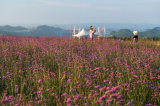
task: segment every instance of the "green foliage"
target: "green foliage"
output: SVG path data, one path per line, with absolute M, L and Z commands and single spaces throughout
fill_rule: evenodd
M 160 41 L 160 38 L 158 37 L 154 37 L 156 36 L 152 37 L 148 37 L 146 38 L 147 40 Z

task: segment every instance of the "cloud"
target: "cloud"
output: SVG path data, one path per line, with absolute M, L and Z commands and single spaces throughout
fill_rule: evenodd
M 98 8 L 96 9 L 103 10 L 114 11 L 118 11 L 120 9 L 117 7 L 105 6 L 100 6 L 95 8 Z
M 46 5 L 56 6 L 60 6 L 60 7 L 64 6 L 64 4 L 59 2 L 47 1 L 43 1 L 43 4 Z
M 65 7 L 69 7 L 73 8 L 71 7 L 76 8 L 85 8 L 90 6 L 86 3 L 74 3 L 68 2 L 64 2 L 60 1 L 62 2 L 58 1 L 54 1 L 44 0 L 35 0 L 40 2 L 44 5 L 52 6 Z
M 76 4 L 70 4 L 70 6 L 77 8 L 83 8 L 90 7 L 88 4 L 84 3 L 80 3 Z

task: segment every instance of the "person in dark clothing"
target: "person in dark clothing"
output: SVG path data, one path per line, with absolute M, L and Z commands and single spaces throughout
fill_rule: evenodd
M 138 31 L 133 31 L 134 36 L 133 39 L 133 43 L 136 42 L 137 44 L 138 40 Z

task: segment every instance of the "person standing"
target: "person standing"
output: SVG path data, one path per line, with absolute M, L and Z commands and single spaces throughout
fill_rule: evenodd
M 93 26 L 90 26 L 89 35 L 90 33 L 90 40 L 91 38 L 93 41 L 94 36 L 95 31 L 96 33 L 96 29 L 95 27 L 93 31 Z
M 137 42 L 136 43 L 139 41 L 138 40 L 138 31 L 133 31 L 134 36 L 133 39 L 133 43 Z

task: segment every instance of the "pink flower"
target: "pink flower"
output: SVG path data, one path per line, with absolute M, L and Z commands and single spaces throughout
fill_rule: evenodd
M 52 93 L 52 96 L 55 96 L 55 93 Z
M 106 99 L 107 95 L 104 95 L 98 99 L 101 101 L 102 101 Z
M 153 105 L 149 103 L 149 104 L 144 105 L 146 106 L 153 106 Z
M 135 103 L 129 102 L 128 101 L 127 105 L 131 105 Z
M 41 91 L 37 91 L 37 94 L 41 94 L 43 92 Z
M 98 86 L 95 86 L 95 88 L 100 88 L 100 85 L 96 85 Z
M 39 83 L 43 82 L 43 80 L 41 79 L 39 79 L 38 82 Z
M 106 94 L 109 93 L 116 93 L 116 90 L 110 90 L 105 92 Z
M 112 103 L 112 100 L 107 100 L 107 103 Z
M 41 103 L 41 99 L 40 101 L 39 99 L 38 104 Z
M 68 79 L 67 82 L 68 83 L 72 82 L 72 79 Z
M 83 104 L 87 106 L 88 104 L 89 103 L 85 103 Z
M 73 106 L 71 104 L 67 104 L 66 106 Z
M 70 98 L 68 98 L 66 102 L 69 103 L 67 102 L 72 102 L 72 99 Z
M 109 83 L 109 81 L 107 80 L 105 80 L 102 82 Z
M 104 88 L 99 88 L 99 91 L 102 91 L 100 92 L 104 91 Z
M 7 74 L 10 74 L 10 72 L 7 72 Z
M 117 98 L 118 96 L 118 94 L 113 94 L 109 96 L 112 98 Z
M 67 93 L 63 93 L 62 96 L 68 96 L 68 94 Z

